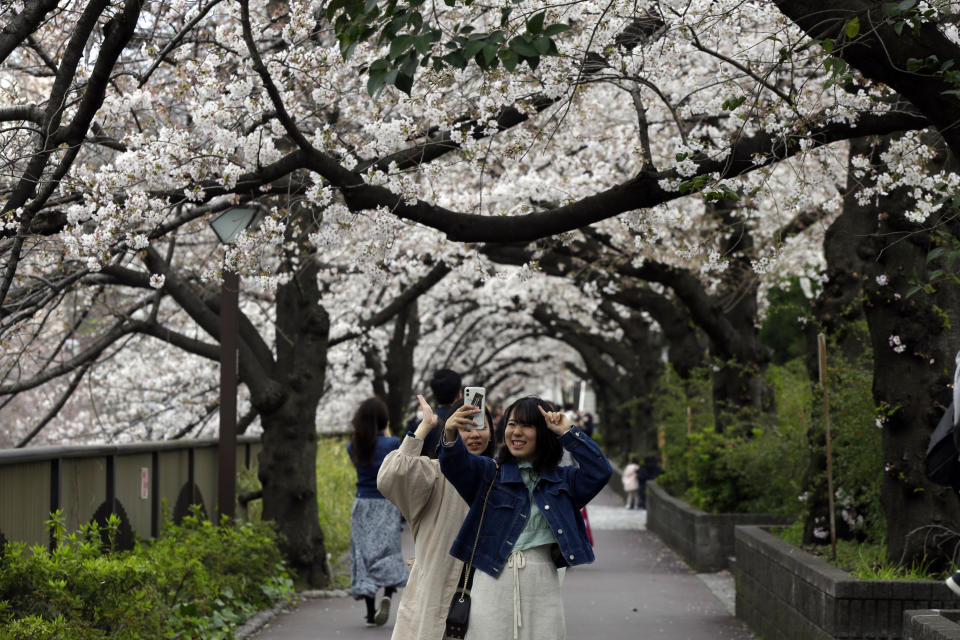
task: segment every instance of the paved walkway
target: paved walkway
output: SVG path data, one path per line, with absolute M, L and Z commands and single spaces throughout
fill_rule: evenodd
M 588 508 L 595 544 L 596 563 L 567 570 L 563 589 L 568 640 L 602 639 L 607 640 L 748 640 L 754 638 L 743 624 L 733 617 L 729 580 L 723 574 L 699 577 L 653 534 L 645 530 L 645 512 L 624 510 L 616 494 L 607 488 Z M 296 609 L 279 615 L 254 636 L 252 640 L 324 640 L 338 638 L 353 640 L 388 640 L 392 631 L 393 618 L 384 627 L 368 628 L 362 622 L 363 604 L 350 598 L 303 600 Z M 405 534 L 404 556 L 412 554 L 412 540 Z

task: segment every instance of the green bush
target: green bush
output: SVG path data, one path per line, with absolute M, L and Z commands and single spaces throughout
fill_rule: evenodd
M 813 459 L 823 453 L 825 424 L 822 391 L 813 386 L 801 358 L 769 367 L 766 378 L 775 395 L 776 419 L 744 413 L 735 417 L 725 433 L 715 432 L 712 404 L 710 370 L 700 370 L 685 382 L 668 369 L 660 381 L 655 401 L 655 415 L 664 432 L 665 473 L 659 481 L 670 493 L 705 511 L 798 515 L 805 512 L 812 496 L 826 496 L 826 473 L 822 468 L 807 473 Z M 835 495 L 838 521 L 842 521 L 855 536 L 880 544 L 885 526 L 880 497 L 882 477 L 881 430 L 876 427 L 893 408 L 875 408 L 872 397 L 872 355 L 868 348 L 862 349 L 853 362 L 846 361 L 834 347 L 828 360 L 828 389 L 830 398 Z M 815 521 L 813 529 L 822 537 L 827 523 Z
M 185 518 L 180 526 L 167 524 L 156 541 L 139 543 L 132 551 L 115 553 L 103 548 L 96 526 L 89 525 L 66 537 L 62 533 L 62 515 L 54 513 L 49 526 L 59 545 L 52 551 L 38 544 L 28 549 L 21 543 L 9 543 L 4 547 L 0 573 L 0 637 L 4 640 L 73 640 L 185 638 L 219 639 L 232 637 L 232 630 L 256 611 L 292 593 L 292 583 L 284 567 L 274 530 L 265 524 L 243 524 L 219 527 L 195 514 Z
M 809 458 L 806 436 L 809 422 L 811 400 L 807 375 L 801 361 L 795 360 L 783 366 L 771 365 L 767 374 L 767 382 L 775 392 L 777 410 L 776 419 L 743 413 L 732 418 L 731 425 L 723 434 L 715 430 L 713 410 L 710 400 L 712 383 L 709 370 L 700 370 L 685 382 L 668 370 L 660 382 L 655 402 L 655 414 L 664 431 L 665 475 L 658 481 L 669 491 L 697 508 L 712 512 L 796 514 L 800 508 L 801 479 Z

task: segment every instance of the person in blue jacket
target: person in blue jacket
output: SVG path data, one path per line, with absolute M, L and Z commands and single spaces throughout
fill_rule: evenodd
M 366 608 L 365 622 L 369 626 L 382 626 L 389 617 L 391 599 L 398 588 L 406 585 L 408 570 L 402 556 L 401 545 L 401 512 L 378 491 L 376 482 L 379 469 L 386 455 L 400 446 L 400 440 L 387 434 L 388 412 L 386 404 L 376 396 L 364 401 L 357 409 L 352 419 L 353 433 L 347 452 L 356 469 L 357 477 L 355 498 L 351 513 L 351 590 L 354 598 L 364 600 Z M 376 594 L 382 586 L 384 590 L 379 607 L 375 609 Z
M 496 460 L 469 455 L 457 432 L 480 410 L 466 404 L 453 413 L 446 422 L 439 457 L 442 472 L 470 506 L 450 553 L 466 563 L 472 559 L 477 571 L 474 578 L 468 637 L 472 640 L 564 640 L 565 622 L 557 568 L 593 562 L 594 556 L 580 511 L 605 486 L 613 470 L 598 445 L 547 402 L 535 397 L 525 397 L 507 408 L 503 444 Z M 564 449 L 570 452 L 579 466 L 558 466 Z

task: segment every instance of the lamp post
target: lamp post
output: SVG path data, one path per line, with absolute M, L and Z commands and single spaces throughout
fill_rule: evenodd
M 219 310 L 220 322 L 220 394 L 218 460 L 218 507 L 219 517 L 226 515 L 232 520 L 235 514 L 236 475 L 237 371 L 239 274 L 233 270 L 224 269 Z M 262 210 L 252 207 L 229 208 L 210 219 L 210 225 L 222 244 L 232 244 L 243 230 L 255 227 L 262 217 Z

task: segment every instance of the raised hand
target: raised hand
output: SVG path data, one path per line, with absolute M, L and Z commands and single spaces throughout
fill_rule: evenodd
M 425 440 L 430 431 L 435 427 L 438 422 L 438 418 L 421 393 L 417 395 L 421 412 L 423 416 L 419 425 L 415 431 L 415 435 L 418 439 Z
M 544 417 L 548 428 L 554 433 L 559 436 L 567 432 L 572 426 L 568 417 L 562 412 L 551 412 L 545 411 L 543 407 L 538 405 L 538 409 Z

